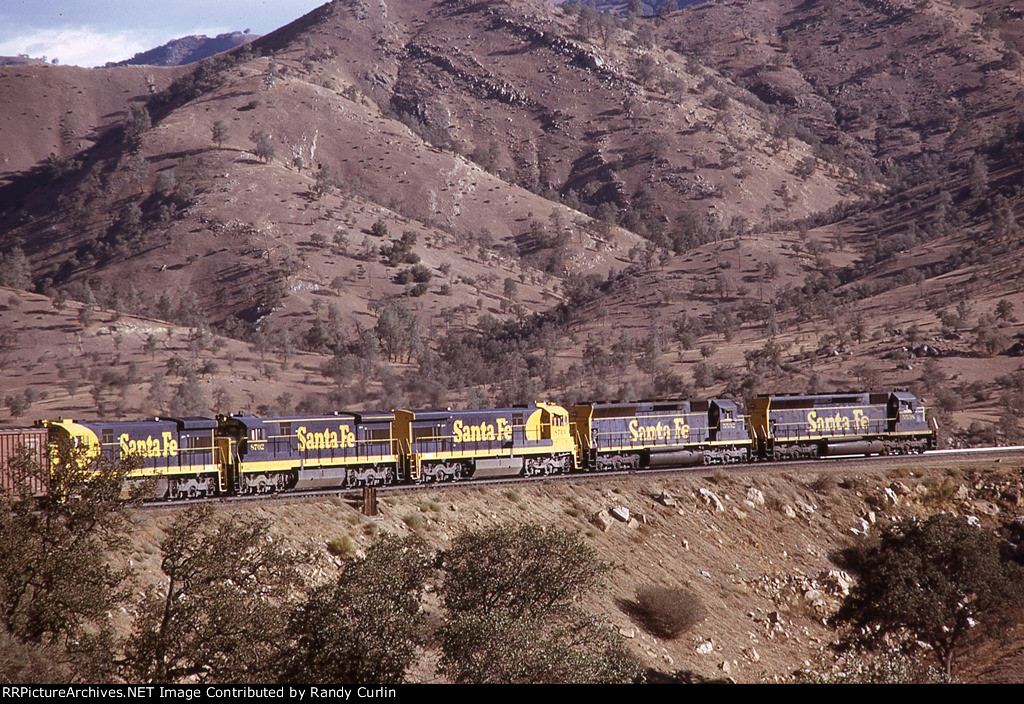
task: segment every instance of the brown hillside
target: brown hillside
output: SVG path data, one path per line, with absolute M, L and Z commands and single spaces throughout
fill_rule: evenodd
M 12 262 L 23 249 L 29 261 L 2 281 L 196 328 L 204 324 L 256 346 L 317 352 L 373 381 L 347 398 L 354 403 L 376 399 L 378 385 L 414 403 L 723 394 L 741 398 L 756 391 L 912 386 L 939 409 L 945 427 L 971 442 L 1013 440 L 1024 395 L 1019 369 L 1024 299 L 1019 281 L 1021 198 L 1020 18 L 1008 3 L 978 5 L 958 2 L 708 3 L 661 18 L 617 19 L 520 0 L 484 3 L 425 1 L 393 4 L 331 3 L 240 50 L 200 63 L 157 94 L 122 87 L 135 109 L 74 154 L 76 163 L 13 178 L 3 190 L 3 253 Z M 12 94 L 30 89 L 35 74 L 74 76 L 59 67 L 6 68 Z M 93 81 L 124 75 L 95 70 Z
M 0 104 L 0 187 L 18 174 L 41 164 L 50 154 L 69 161 L 93 145 L 100 133 L 123 120 L 129 103 L 147 100 L 151 93 L 165 89 L 180 73 L 179 69 L 151 67 L 98 70 L 42 64 L 38 65 L 0 66 L 0 92 L 5 98 Z M 5 203 L 1 208 L 5 210 L 14 203 Z

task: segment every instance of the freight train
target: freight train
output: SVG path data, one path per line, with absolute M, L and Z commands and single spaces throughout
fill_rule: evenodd
M 317 416 L 258 417 L 244 414 L 221 415 L 215 418 L 158 418 L 134 422 L 42 420 L 33 428 L 0 430 L 0 487 L 12 488 L 21 480 L 7 472 L 7 457 L 19 447 L 28 448 L 46 462 L 44 448 L 66 443 L 112 459 L 134 458 L 138 465 L 131 478 L 155 478 L 157 497 L 171 500 L 224 495 L 263 494 L 306 489 L 445 482 L 492 477 L 527 476 L 747 462 L 811 459 L 829 456 L 918 453 L 936 448 L 937 426 L 910 392 L 796 395 L 764 394 L 747 401 L 748 415 L 728 399 L 588 403 L 567 407 L 545 402 L 497 409 L 370 412 L 339 412 Z

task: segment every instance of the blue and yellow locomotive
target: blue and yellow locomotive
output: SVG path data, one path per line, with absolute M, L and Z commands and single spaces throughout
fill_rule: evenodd
M 203 418 L 159 418 L 135 422 L 51 420 L 41 422 L 52 443 L 64 442 L 113 459 L 135 457 L 140 465 L 130 478 L 156 477 L 158 497 L 173 499 L 232 494 L 260 494 L 295 490 L 452 481 L 496 476 L 526 476 L 756 461 L 780 461 L 840 455 L 905 454 L 935 449 L 938 427 L 911 393 L 897 391 L 882 393 L 846 393 L 803 395 L 760 395 L 747 402 L 749 417 L 731 400 L 716 398 L 705 401 L 678 400 L 579 404 L 568 409 L 547 402 L 498 409 L 356 412 L 264 418 L 242 414 Z
M 40 421 L 40 425 L 48 429 L 51 443 L 67 443 L 73 447 L 85 449 L 87 457 L 101 454 L 112 460 L 135 457 L 140 465 L 128 478 L 155 477 L 157 495 L 171 499 L 211 496 L 231 491 L 223 472 L 223 458 L 217 451 L 215 444 L 218 423 L 211 418 L 157 418 L 143 421 L 100 421 L 78 422 L 68 419 Z
M 678 466 L 745 461 L 749 457 L 751 440 L 743 418 L 734 402 L 722 398 L 708 401 L 648 401 L 632 403 L 594 403 L 575 406 L 569 411 L 582 467 L 590 472 L 663 466 Z
M 749 401 L 750 421 L 755 457 L 761 460 L 783 460 L 806 459 L 837 455 L 906 454 L 936 449 L 937 427 L 934 418 L 929 420 L 913 393 L 896 391 L 887 393 L 857 393 L 798 395 L 760 395 Z

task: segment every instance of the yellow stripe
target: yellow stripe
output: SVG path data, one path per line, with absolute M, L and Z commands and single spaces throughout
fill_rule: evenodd
M 728 440 L 722 441 L 697 441 L 685 443 L 669 443 L 657 445 L 602 445 L 598 447 L 598 451 L 625 449 L 630 450 L 660 449 L 667 448 L 696 448 L 704 446 L 724 446 L 728 445 L 743 446 L 751 445 L 752 441 L 748 438 L 744 438 L 733 441 Z
M 130 472 L 128 476 L 133 477 L 165 476 L 172 475 L 188 475 L 202 473 L 219 473 L 221 468 L 217 465 L 194 465 L 189 468 L 178 467 L 156 468 L 144 468 Z
M 341 460 L 312 461 L 294 460 L 248 461 L 243 461 L 241 471 L 243 473 L 263 471 L 275 471 L 296 469 L 300 470 L 307 469 L 312 470 L 336 467 L 343 467 L 353 465 L 361 465 L 371 463 L 397 463 L 397 455 L 381 455 L 364 457 L 358 459 L 352 458 Z
M 511 452 L 497 452 L 493 450 L 485 450 L 458 452 L 417 453 L 412 456 L 421 460 L 470 458 L 510 458 L 539 455 L 548 455 L 558 453 L 572 453 L 575 448 L 571 442 L 562 447 L 557 446 L 541 448 L 519 448 Z
M 858 433 L 812 436 L 786 437 L 781 438 L 773 437 L 771 439 L 777 441 L 794 441 L 817 440 L 825 440 L 835 438 L 859 438 L 884 439 L 890 436 L 912 435 L 917 436 L 926 437 L 932 434 L 931 431 L 919 431 L 909 431 L 874 433 Z

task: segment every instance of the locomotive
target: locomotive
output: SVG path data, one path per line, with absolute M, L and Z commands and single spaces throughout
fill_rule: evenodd
M 850 455 L 919 453 L 936 448 L 937 426 L 910 392 L 893 391 L 881 393 L 845 393 L 802 395 L 759 395 L 747 401 L 748 417 L 729 399 L 583 403 L 567 408 L 548 402 L 494 409 L 369 412 L 339 412 L 318 416 L 262 418 L 245 414 L 220 415 L 215 418 L 158 418 L 136 422 L 43 420 L 33 429 L 0 431 L 0 490 L 19 480 L 6 474 L 6 457 L 21 438 L 38 450 L 41 443 L 67 443 L 113 459 L 135 457 L 139 465 L 130 478 L 156 478 L 156 497 L 170 499 L 285 492 L 291 490 L 444 482 L 491 477 L 529 476 L 762 461 L 780 461 Z

